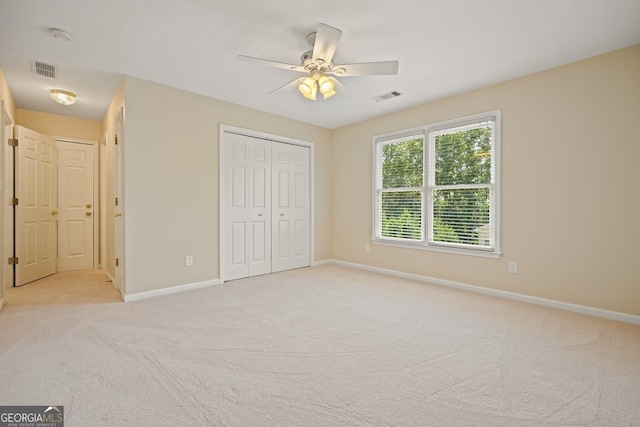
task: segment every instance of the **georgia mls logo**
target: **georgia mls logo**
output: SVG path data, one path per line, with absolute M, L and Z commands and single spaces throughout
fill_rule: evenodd
M 64 427 L 64 406 L 0 406 L 0 427 Z

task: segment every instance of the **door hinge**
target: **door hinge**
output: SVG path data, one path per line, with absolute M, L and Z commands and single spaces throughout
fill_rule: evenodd
M 119 260 L 117 257 L 115 260 L 115 266 L 118 267 L 119 265 Z
M 8 260 L 8 264 L 11 265 L 17 265 L 19 262 L 19 258 L 17 257 L 9 257 Z
M 19 199 L 17 198 L 9 198 L 8 201 L 8 205 L 11 206 L 18 206 L 19 202 Z
M 8 145 L 13 147 L 17 147 L 18 145 L 18 139 L 14 138 L 9 138 L 8 141 Z

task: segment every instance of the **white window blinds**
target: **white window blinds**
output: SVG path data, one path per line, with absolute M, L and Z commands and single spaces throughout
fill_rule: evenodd
M 494 121 L 485 121 L 463 126 L 453 127 L 429 133 L 429 162 L 428 197 L 429 219 L 432 225 L 429 229 L 428 242 L 432 244 L 451 244 L 467 246 L 480 249 L 492 249 L 494 245 L 493 220 L 492 214 L 494 186 L 493 150 L 494 132 Z
M 392 140 L 379 142 L 376 147 L 376 193 L 377 217 L 375 234 L 377 238 L 402 239 L 421 241 L 423 237 L 424 187 L 424 135 L 420 134 Z

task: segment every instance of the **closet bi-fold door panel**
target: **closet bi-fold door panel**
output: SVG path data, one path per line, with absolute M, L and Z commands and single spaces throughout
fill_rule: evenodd
M 226 133 L 221 152 L 221 201 L 223 212 L 221 231 L 222 246 L 221 261 L 224 272 L 224 280 L 229 280 L 269 273 L 271 272 L 271 142 L 255 138 L 230 133 Z
M 280 271 L 309 266 L 310 262 L 310 214 L 309 161 L 309 148 L 295 145 L 274 142 L 272 148 L 272 272 Z

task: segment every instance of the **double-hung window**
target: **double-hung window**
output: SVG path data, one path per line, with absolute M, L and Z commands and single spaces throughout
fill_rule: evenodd
M 403 134 L 380 137 L 375 139 L 374 184 L 374 242 L 396 244 L 435 250 L 492 256 L 499 256 L 499 144 L 500 116 L 499 111 L 488 113 L 422 127 Z

